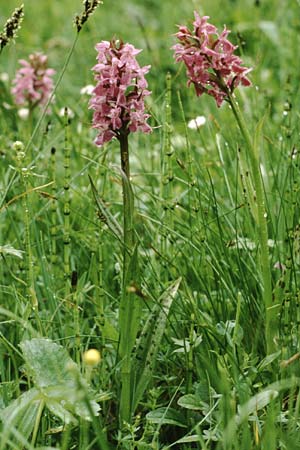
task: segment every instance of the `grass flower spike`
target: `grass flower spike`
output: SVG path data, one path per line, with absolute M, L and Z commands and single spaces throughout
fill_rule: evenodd
M 24 7 L 23 3 L 20 7 L 15 9 L 11 16 L 6 22 L 2 33 L 0 33 L 0 54 L 3 49 L 10 41 L 16 37 L 17 33 L 17 32 L 20 28 L 24 15 Z
M 84 7 L 84 11 L 80 14 L 82 15 L 77 15 L 74 20 L 77 30 L 78 34 L 80 32 L 83 26 L 87 21 L 91 15 L 95 12 L 96 8 L 103 3 L 99 0 L 91 0 L 93 1 L 88 0 L 84 0 L 83 3 Z
M 151 132 L 151 127 L 146 123 L 149 115 L 145 113 L 144 99 L 151 93 L 147 90 L 147 82 L 144 75 L 149 71 L 150 66 L 140 67 L 136 59 L 136 55 L 141 52 L 130 44 L 119 41 L 112 40 L 111 42 L 103 41 L 96 45 L 98 63 L 94 66 L 95 78 L 97 84 L 94 90 L 89 106 L 94 110 L 93 123 L 93 127 L 99 131 L 99 134 L 95 141 L 96 145 L 101 146 L 115 137 L 119 138 L 121 134 L 139 131 L 146 133 Z
M 52 93 L 54 87 L 52 78 L 55 73 L 53 69 L 47 67 L 48 65 L 48 59 L 46 55 L 37 52 L 29 56 L 29 61 L 23 60 L 18 61 L 22 67 L 17 71 L 15 79 L 13 81 L 14 86 L 12 89 L 12 93 L 15 99 L 15 104 L 22 106 L 28 106 L 32 110 L 36 105 L 44 106 L 47 102 Z
M 221 34 L 218 34 L 217 28 L 213 25 L 207 22 L 208 16 L 201 17 L 194 11 L 195 19 L 193 23 L 193 31 L 191 31 L 185 26 L 179 26 L 179 32 L 175 35 L 180 42 L 172 47 L 174 51 L 175 60 L 179 62 L 183 61 L 187 68 L 188 85 L 194 84 L 197 96 L 206 93 L 214 97 L 218 106 L 228 97 L 228 93 L 232 93 L 235 88 L 239 85 L 248 86 L 252 84 L 246 76 L 251 69 L 242 66 L 242 60 L 233 53 L 237 47 L 232 44 L 227 38 L 230 31 L 225 28 Z

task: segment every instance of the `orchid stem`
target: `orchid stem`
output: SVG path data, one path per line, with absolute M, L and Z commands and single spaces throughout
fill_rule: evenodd
M 128 133 L 126 129 L 121 131 L 119 137 L 121 157 L 123 205 L 123 266 L 122 289 L 119 318 L 120 341 L 119 344 L 119 354 L 121 361 L 121 386 L 120 409 L 120 424 L 122 428 L 125 423 L 130 423 L 132 411 L 131 405 L 132 399 L 131 370 L 132 372 L 131 357 L 134 338 L 132 342 L 132 322 L 134 319 L 133 314 L 132 295 L 128 290 L 130 279 L 131 260 L 135 242 L 133 224 L 133 215 L 134 201 L 131 188 L 130 179 L 129 150 L 128 152 Z
M 248 130 L 243 116 L 236 101 L 231 94 L 228 94 L 228 100 L 242 135 L 245 141 L 250 163 L 252 179 L 254 184 L 257 209 L 257 217 L 253 217 L 256 221 L 258 229 L 258 234 L 260 246 L 260 262 L 262 273 L 262 283 L 263 297 L 265 312 L 265 334 L 267 354 L 274 353 L 276 349 L 274 340 L 277 334 L 278 329 L 277 318 L 277 305 L 273 303 L 272 294 L 272 286 L 268 242 L 268 236 L 267 215 L 265 203 L 265 197 L 262 178 L 260 168 L 259 155 L 256 151 L 252 140 Z

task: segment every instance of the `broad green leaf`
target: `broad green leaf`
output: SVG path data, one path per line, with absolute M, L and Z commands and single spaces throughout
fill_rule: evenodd
M 48 339 L 35 338 L 30 340 L 23 341 L 20 345 L 25 361 L 37 387 L 41 388 L 58 385 L 66 385 L 75 387 L 76 383 L 76 375 L 79 375 L 79 370 L 77 366 L 69 356 L 65 348 Z
M 55 415 L 63 421 L 67 423 L 76 422 L 75 416 L 79 416 L 86 420 L 91 420 L 89 409 L 86 402 L 88 401 L 94 415 L 97 415 L 100 409 L 99 405 L 93 400 L 87 400 L 88 389 L 81 375 L 78 367 L 68 354 L 64 348 L 48 339 L 38 338 L 25 341 L 20 344 L 29 373 L 31 374 L 36 386 L 39 390 L 47 408 Z
M 63 423 L 67 425 L 68 424 L 72 423 L 77 424 L 77 420 L 76 419 L 62 404 L 57 401 L 50 399 L 48 399 L 46 403 L 47 407 L 52 414 L 57 417 L 60 418 Z
M 149 422 L 158 424 L 162 425 L 167 424 L 173 425 L 185 428 L 188 425 L 186 425 L 184 417 L 179 412 L 172 408 L 161 407 L 156 410 L 149 412 L 146 416 L 146 418 Z
M 184 408 L 192 410 L 199 410 L 203 409 L 201 405 L 200 404 L 200 400 L 198 396 L 192 394 L 188 394 L 179 398 L 177 404 L 178 402 L 178 405 Z
M 24 393 L 19 397 L 11 402 L 9 406 L 8 406 L 0 412 L 0 417 L 5 427 L 1 437 L 1 442 L 2 446 L 10 437 L 11 431 L 13 434 L 13 429 L 17 429 L 20 434 L 26 439 L 29 437 L 33 430 L 38 410 L 43 400 L 42 396 L 39 390 L 35 388 L 33 388 Z
M 279 395 L 278 391 L 273 389 L 269 389 L 261 392 L 252 397 L 251 399 L 239 408 L 239 412 L 236 416 L 236 420 L 238 424 L 242 422 L 251 414 L 256 412 L 264 408 L 274 399 Z

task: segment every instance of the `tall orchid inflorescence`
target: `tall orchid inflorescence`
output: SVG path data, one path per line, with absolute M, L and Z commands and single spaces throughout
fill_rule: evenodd
M 208 16 L 200 17 L 196 11 L 194 12 L 195 20 L 193 23 L 193 31 L 191 31 L 185 26 L 179 26 L 179 32 L 175 34 L 180 42 L 172 47 L 176 62 L 183 61 L 187 68 L 188 85 L 194 84 L 197 96 L 206 93 L 214 97 L 219 107 L 228 96 L 240 84 L 246 86 L 252 85 L 250 81 L 246 76 L 251 69 L 242 66 L 242 60 L 234 54 L 236 47 L 226 38 L 230 32 L 225 26 L 222 33 L 218 34 L 217 28 L 213 25 L 207 22 Z
M 48 59 L 46 55 L 37 52 L 29 55 L 29 61 L 23 60 L 18 60 L 22 67 L 17 71 L 15 79 L 13 81 L 14 86 L 11 91 L 15 99 L 16 105 L 28 106 L 31 111 L 37 105 L 42 107 L 47 103 L 53 91 L 54 86 L 52 78 L 56 71 L 48 67 Z
M 151 127 L 146 123 L 149 115 L 145 113 L 144 99 L 151 93 L 146 89 L 148 85 L 144 75 L 148 73 L 150 66 L 140 67 L 136 59 L 136 55 L 142 51 L 137 49 L 132 45 L 121 41 L 111 40 L 113 41 L 102 41 L 96 45 L 98 63 L 93 68 L 97 84 L 93 92 L 89 105 L 90 109 L 94 109 L 93 122 L 93 128 L 97 129 L 99 133 L 95 141 L 96 145 L 101 146 L 115 137 L 119 138 L 121 134 L 139 131 L 146 133 L 151 132 Z
M 246 86 L 252 85 L 247 75 L 251 69 L 242 66 L 242 60 L 234 54 L 236 47 L 227 38 L 229 31 L 225 27 L 222 33 L 218 34 L 216 27 L 208 22 L 209 16 L 200 17 L 197 12 L 194 12 L 195 19 L 193 23 L 193 32 L 185 26 L 179 26 L 179 30 L 176 35 L 180 42 L 173 46 L 176 62 L 184 62 L 187 69 L 188 85 L 194 84 L 197 96 L 206 93 L 214 97 L 219 107 L 225 99 L 228 102 L 243 139 L 243 149 L 239 153 L 239 160 L 241 172 L 247 174 L 245 185 L 245 192 L 249 201 L 250 210 L 257 227 L 257 233 L 260 245 L 259 258 L 262 282 L 262 302 L 265 315 L 265 321 L 264 328 L 267 354 L 275 353 L 277 349 L 276 344 L 278 336 L 278 331 L 280 304 L 273 295 L 268 242 L 268 215 L 266 206 L 265 191 L 261 172 L 258 131 L 253 139 L 248 129 L 246 121 L 233 93 L 234 89 L 239 85 Z

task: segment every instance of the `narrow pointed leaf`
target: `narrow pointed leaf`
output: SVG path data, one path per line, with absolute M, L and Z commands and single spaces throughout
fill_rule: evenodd
M 121 228 L 119 224 L 110 212 L 103 201 L 99 195 L 91 177 L 89 175 L 89 178 L 93 194 L 96 204 L 97 207 L 100 214 L 104 219 L 109 229 L 118 240 L 122 242 L 122 232 Z
M 176 295 L 182 279 L 180 278 L 170 285 L 160 298 L 157 307 L 158 307 L 157 316 L 155 321 L 151 321 L 146 324 L 147 332 L 143 334 L 146 345 L 140 340 L 138 344 L 137 355 L 142 352 L 144 355 L 143 359 L 142 357 L 136 358 L 140 365 L 140 370 L 137 374 L 137 386 L 134 395 L 134 409 L 136 408 L 152 376 L 152 372 L 155 364 L 157 352 L 158 352 L 165 329 L 170 309 L 173 301 Z

